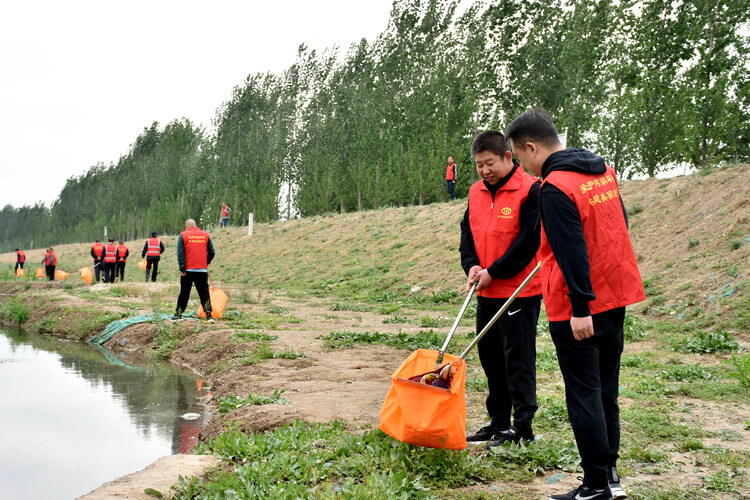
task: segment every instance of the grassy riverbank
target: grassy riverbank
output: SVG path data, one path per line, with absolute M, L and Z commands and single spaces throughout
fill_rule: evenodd
M 211 232 L 218 255 L 212 267 L 213 280 L 231 296 L 226 318 L 211 325 L 191 320 L 175 325 L 158 321 L 129 327 L 107 344 L 114 350 L 127 338 L 127 349 L 189 365 L 211 380 L 215 414 L 202 435 L 201 451 L 221 456 L 223 462 L 203 479 L 188 479 L 169 494 L 179 498 L 223 498 L 235 489 L 241 498 L 537 498 L 575 486 L 579 460 L 566 414 L 562 381 L 544 319 L 538 324 L 537 359 L 539 410 L 535 419 L 536 445 L 503 447 L 490 453 L 480 449 L 450 451 L 415 448 L 396 442 L 377 431 L 377 414 L 390 383 L 389 376 L 415 347 L 434 348 L 441 344 L 463 299 L 463 279 L 458 263 L 458 224 L 466 207 L 462 202 L 338 215 L 257 226 L 251 238 L 243 227 Z M 673 179 L 627 182 L 621 188 L 631 215 L 631 234 L 647 290 L 647 300 L 629 309 L 621 377 L 622 438 L 620 468 L 630 499 L 744 498 L 750 496 L 750 293 L 750 166 Z M 129 262 L 125 284 L 87 286 L 74 274 L 64 282 L 11 281 L 8 270 L 0 287 L 0 318 L 32 330 L 83 338 L 119 317 L 173 310 L 177 293 L 175 265 L 169 236 L 159 284 L 140 283 L 141 271 Z M 477 359 L 469 355 L 467 383 L 468 427 L 483 426 L 486 383 Z M 89 264 L 87 244 L 57 247 L 61 268 L 70 271 Z M 460 352 L 473 334 L 473 311 L 470 307 L 448 352 Z M 0 260 L 7 270 L 13 256 L 4 253 Z M 128 242 L 138 252 L 144 242 Z

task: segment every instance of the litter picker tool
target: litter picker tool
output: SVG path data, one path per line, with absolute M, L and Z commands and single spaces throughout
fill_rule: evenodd
M 456 330 L 458 325 L 464 314 L 476 288 L 477 284 L 478 283 L 474 283 L 471 288 L 455 320 L 447 337 L 438 354 L 435 369 L 439 368 L 443 360 L 444 354 L 447 347 L 452 337 Z
M 465 357 L 494 324 L 538 272 L 542 264 L 538 264 L 530 273 L 459 357 L 444 352 L 445 365 L 438 370 L 434 370 L 439 351 L 420 349 L 413 352 L 391 376 L 392 383 L 381 409 L 379 429 L 397 440 L 418 446 L 449 449 L 464 449 L 466 445 Z

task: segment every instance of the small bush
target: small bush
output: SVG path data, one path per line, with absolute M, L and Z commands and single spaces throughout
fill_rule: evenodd
M 740 355 L 733 355 L 731 359 L 732 364 L 736 370 L 730 374 L 739 380 L 740 384 L 744 387 L 750 389 L 750 354 L 742 354 Z
M 285 404 L 289 401 L 280 397 L 284 390 L 277 390 L 270 396 L 264 396 L 252 393 L 249 393 L 246 398 L 235 396 L 221 397 L 218 412 L 224 414 L 231 410 L 252 405 L 256 406 L 268 404 Z
M 738 348 L 737 340 L 732 335 L 727 332 L 722 331 L 714 333 L 714 332 L 697 331 L 693 337 L 686 340 L 676 348 L 679 352 L 698 353 L 698 354 L 736 351 Z
M 688 249 L 691 249 L 699 245 L 700 241 L 699 239 L 690 237 L 687 239 L 688 243 Z
M 738 250 L 741 246 L 742 242 L 739 240 L 733 240 L 731 243 L 731 248 L 734 252 L 734 250 Z
M 628 211 L 628 215 L 631 216 L 636 215 L 644 211 L 644 209 L 643 205 L 637 203 L 631 207 Z
M 29 308 L 22 300 L 15 296 L 12 300 L 5 304 L 0 309 L 0 316 L 3 318 L 8 320 L 17 325 L 21 325 L 29 319 Z

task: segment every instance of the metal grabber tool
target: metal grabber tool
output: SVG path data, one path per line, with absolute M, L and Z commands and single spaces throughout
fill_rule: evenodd
M 439 368 L 443 360 L 445 351 L 450 341 L 456 330 L 458 325 L 466 310 L 478 283 L 474 283 L 471 288 L 458 314 L 444 343 L 438 353 L 438 356 L 436 362 L 436 369 Z

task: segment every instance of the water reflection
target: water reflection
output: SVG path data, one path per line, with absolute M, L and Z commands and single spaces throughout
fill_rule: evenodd
M 64 341 L 51 337 L 0 329 L 0 379 L 5 387 L 0 393 L 0 428 L 5 436 L 0 459 L 0 489 L 4 498 L 73 498 L 119 476 L 139 470 L 165 454 L 189 452 L 197 441 L 197 435 L 203 425 L 205 389 L 194 375 L 163 362 L 130 358 L 125 361 L 132 366 L 116 366 L 109 363 L 97 350 L 82 342 Z M 200 414 L 194 421 L 180 418 L 187 413 Z

